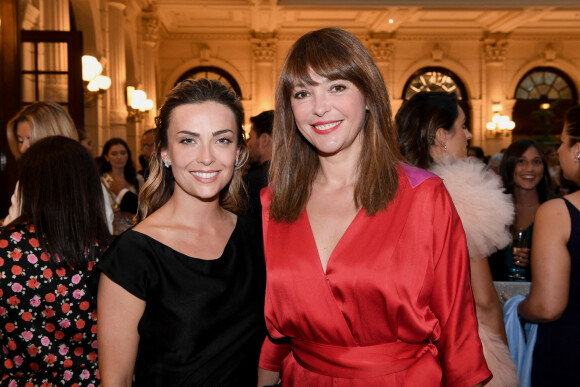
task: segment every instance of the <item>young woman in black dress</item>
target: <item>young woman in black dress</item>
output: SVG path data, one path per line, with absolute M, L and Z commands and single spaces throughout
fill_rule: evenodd
M 157 130 L 150 175 L 140 194 L 140 215 L 143 220 L 116 240 L 98 267 L 101 271 L 98 300 L 100 369 L 104 386 L 130 386 L 134 375 L 136 386 L 256 386 L 258 356 L 265 334 L 263 314 L 265 279 L 264 259 L 259 224 L 252 219 L 234 214 L 244 202 L 240 194 L 242 187 L 242 168 L 247 159 L 247 149 L 243 135 L 243 109 L 239 98 L 220 82 L 202 79 L 182 81 L 169 93 L 156 121 Z

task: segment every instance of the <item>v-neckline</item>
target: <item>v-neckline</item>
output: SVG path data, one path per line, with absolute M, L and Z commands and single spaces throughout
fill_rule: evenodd
M 312 239 L 313 245 L 315 249 L 319 267 L 323 275 L 326 276 L 328 273 L 328 269 L 331 262 L 336 253 L 344 242 L 345 237 L 349 234 L 351 229 L 361 214 L 365 210 L 362 208 L 360 208 L 350 222 L 345 230 L 332 250 L 330 254 L 326 263 L 326 271 L 324 267 L 323 267 L 319 249 L 314 234 L 306 206 L 304 209 L 304 215 L 310 231 L 310 235 Z

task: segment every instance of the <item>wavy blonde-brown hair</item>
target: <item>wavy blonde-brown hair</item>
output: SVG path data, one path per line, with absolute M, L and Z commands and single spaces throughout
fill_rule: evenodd
M 372 215 L 384 209 L 394 197 L 398 186 L 398 176 L 396 165 L 400 158 L 387 89 L 379 69 L 360 40 L 348 32 L 338 28 L 325 28 L 307 34 L 298 39 L 290 49 L 280 74 L 276 91 L 276 110 L 273 133 L 273 154 L 270 171 L 272 198 L 270 216 L 277 221 L 293 221 L 297 219 L 307 203 L 313 182 L 320 167 L 317 150 L 298 132 L 291 106 L 291 98 L 295 85 L 302 83 L 313 85 L 313 81 L 309 76 L 310 69 L 321 76 L 331 80 L 348 80 L 358 87 L 364 96 L 367 107 L 366 118 L 363 129 L 363 147 L 359 159 L 359 168 L 354 193 L 354 202 L 357 207 L 363 207 L 368 214 Z
M 21 109 L 15 116 L 11 118 L 7 125 L 7 140 L 12 153 L 17 158 L 23 157 L 18 147 L 16 131 L 18 124 L 25 121 L 29 123 L 31 130 L 30 145 L 43 138 L 50 136 L 64 136 L 78 141 L 78 134 L 75 126 L 68 112 L 61 105 L 51 102 L 36 102 Z
M 246 202 L 244 194 L 245 190 L 242 174 L 243 167 L 248 158 L 248 151 L 243 132 L 244 114 L 243 107 L 239 96 L 230 88 L 215 80 L 200 79 L 196 80 L 188 79 L 176 85 L 168 94 L 163 105 L 159 111 L 159 115 L 155 118 L 156 128 L 155 134 L 154 149 L 149 165 L 150 173 L 147 180 L 139 193 L 139 219 L 142 220 L 165 204 L 173 194 L 175 181 L 171 169 L 165 167 L 161 157 L 161 151 L 168 148 L 168 131 L 174 109 L 185 104 L 197 104 L 209 101 L 219 103 L 227 107 L 234 113 L 237 131 L 236 136 L 237 146 L 241 149 L 231 182 L 220 192 L 220 205 L 227 210 L 234 212 L 239 212 L 243 210 Z

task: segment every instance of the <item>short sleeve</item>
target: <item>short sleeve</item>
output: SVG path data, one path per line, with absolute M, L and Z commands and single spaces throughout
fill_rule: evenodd
M 147 289 L 151 288 L 151 284 L 157 281 L 158 276 L 155 269 L 155 250 L 150 246 L 142 235 L 135 231 L 129 230 L 117 238 L 103 256 L 101 260 L 94 268 L 106 275 L 113 281 L 138 298 L 144 300 L 147 298 Z

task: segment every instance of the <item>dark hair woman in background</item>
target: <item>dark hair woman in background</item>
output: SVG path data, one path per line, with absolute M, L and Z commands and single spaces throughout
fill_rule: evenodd
M 0 338 L 3 350 L 0 354 L 0 384 L 9 386 L 30 383 L 34 386 L 68 384 L 97 385 L 96 306 L 87 290 L 86 282 L 109 237 L 99 176 L 93 159 L 81 144 L 72 139 L 58 136 L 45 138 L 34 143 L 23 156 L 19 178 L 21 215 L 0 231 Z
M 469 250 L 471 281 L 479 325 L 479 331 L 487 364 L 494 376 L 487 386 L 514 387 L 519 385 L 516 368 L 507 346 L 507 340 L 500 301 L 492 280 L 487 257 L 492 253 L 510 242 L 509 226 L 513 220 L 514 210 L 510 195 L 503 193 L 501 179 L 477 158 L 467 158 L 467 145 L 471 135 L 467 128 L 465 114 L 459 105 L 455 94 L 444 92 L 420 92 L 413 96 L 400 107 L 395 119 L 398 130 L 399 145 L 402 153 L 411 164 L 431 171 L 441 177 L 452 198 L 465 230 Z
M 143 183 L 143 177 L 137 174 L 132 160 L 131 153 L 127 144 L 122 138 L 112 138 L 105 143 L 101 156 L 97 159 L 103 185 L 107 190 L 114 213 L 115 218 L 113 222 L 114 234 L 118 235 L 133 225 L 133 219 L 137 212 L 137 195 Z
M 500 172 L 505 192 L 512 195 L 515 209 L 515 218 L 511 228 L 514 243 L 495 253 L 489 259 L 493 277 L 497 281 L 530 281 L 531 277 L 529 260 L 534 217 L 537 209 L 542 203 L 554 196 L 546 158 L 541 146 L 533 140 L 523 139 L 512 143 L 505 151 L 500 166 Z

